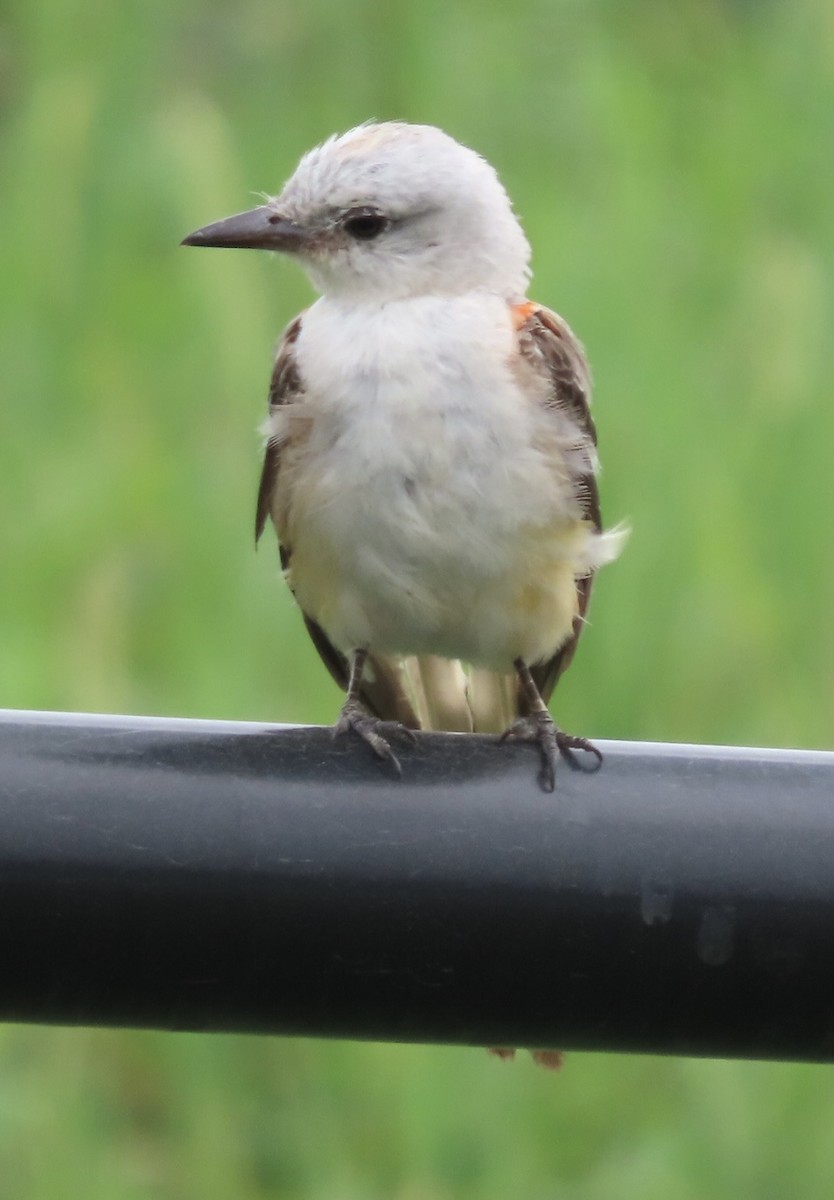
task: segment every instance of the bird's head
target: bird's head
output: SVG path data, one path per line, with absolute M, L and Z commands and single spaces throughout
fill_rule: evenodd
M 479 155 L 434 127 L 393 122 L 362 126 L 327 141 L 305 155 L 279 195 L 256 209 L 216 222 L 188 236 L 183 244 L 267 249 L 296 256 L 320 292 L 346 298 L 386 300 L 429 294 L 457 294 L 482 288 L 514 299 L 523 296 L 529 276 L 529 245 L 494 169 Z

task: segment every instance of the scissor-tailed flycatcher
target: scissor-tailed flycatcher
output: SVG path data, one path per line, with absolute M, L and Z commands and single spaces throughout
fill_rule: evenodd
M 187 245 L 258 248 L 288 253 L 302 264 L 322 296 L 288 326 L 280 342 L 271 382 L 265 458 L 257 508 L 257 535 L 270 517 L 278 533 L 283 567 L 314 644 L 347 697 L 335 732 L 353 731 L 398 768 L 388 737 L 416 729 L 499 731 L 508 739 L 537 742 L 542 754 L 542 785 L 552 791 L 559 752 L 570 760 L 577 748 L 602 757 L 587 739 L 566 734 L 554 724 L 545 703 L 573 655 L 582 628 L 595 570 L 618 555 L 624 533 L 602 531 L 596 481 L 597 462 L 587 366 L 579 343 L 560 316 L 524 298 L 530 272 L 528 243 L 495 171 L 484 159 L 434 127 L 387 123 L 366 125 L 329 140 L 305 156 L 279 196 L 254 210 L 211 224 L 184 239 Z

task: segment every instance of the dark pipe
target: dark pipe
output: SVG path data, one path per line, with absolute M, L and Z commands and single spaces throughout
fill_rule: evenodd
M 604 768 L 595 775 L 561 768 L 554 795 L 538 790 L 536 749 L 457 735 L 425 735 L 401 750 L 405 778 L 398 780 L 361 743 L 333 742 L 326 730 L 161 719 L 10 713 L 0 716 L 0 1020 L 255 1032 L 388 1040 L 490 1044 L 829 1061 L 834 1057 L 834 753 L 608 743 Z

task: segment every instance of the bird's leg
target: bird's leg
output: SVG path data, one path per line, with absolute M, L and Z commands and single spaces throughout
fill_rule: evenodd
M 406 737 L 413 743 L 417 742 L 413 731 L 398 721 L 385 721 L 370 714 L 361 701 L 360 694 L 363 672 L 368 652 L 366 648 L 355 650 L 352 656 L 347 696 L 333 730 L 334 739 L 353 730 L 371 747 L 376 756 L 391 763 L 397 774 L 402 775 L 402 768 L 385 735 L 398 734 Z
M 520 658 L 513 662 L 529 708 L 529 715 L 518 719 L 502 736 L 501 740 L 538 742 L 542 757 L 541 784 L 545 791 L 553 791 L 555 787 L 555 770 L 559 754 L 574 767 L 580 767 L 580 763 L 572 751 L 582 750 L 597 757 L 596 769 L 602 762 L 602 753 L 586 738 L 567 734 L 556 726 L 541 696 L 527 664 Z

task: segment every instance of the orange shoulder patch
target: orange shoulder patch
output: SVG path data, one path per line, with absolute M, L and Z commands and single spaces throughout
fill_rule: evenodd
M 525 301 L 521 303 L 511 306 L 511 316 L 514 329 L 518 332 L 525 324 L 538 310 L 541 306 L 535 302 L 531 301 Z

